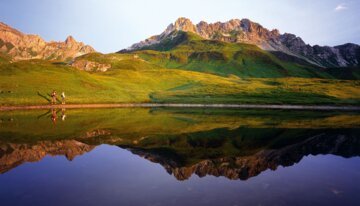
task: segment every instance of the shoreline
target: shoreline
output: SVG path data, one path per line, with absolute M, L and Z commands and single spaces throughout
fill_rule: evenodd
M 21 110 L 51 109 L 70 109 L 93 108 L 154 108 L 158 107 L 179 108 L 223 108 L 246 109 L 274 109 L 297 110 L 317 110 L 321 111 L 326 110 L 356 111 L 360 111 L 360 106 L 343 106 L 321 105 L 272 105 L 242 104 L 187 104 L 165 103 L 122 103 L 118 104 L 70 104 L 64 105 L 60 104 L 54 105 L 40 105 L 18 106 L 0 106 L 0 111 Z

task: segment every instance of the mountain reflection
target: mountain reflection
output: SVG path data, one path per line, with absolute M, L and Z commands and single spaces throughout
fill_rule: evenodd
M 14 168 L 26 162 L 36 162 L 47 156 L 63 155 L 70 161 L 76 157 L 91 151 L 97 146 L 103 144 L 116 145 L 150 161 L 162 165 L 168 173 L 173 175 L 177 180 L 185 180 L 195 174 L 201 177 L 208 175 L 225 177 L 233 180 L 238 179 L 244 180 L 258 175 L 268 169 L 275 170 L 280 166 L 290 166 L 300 162 L 303 157 L 308 155 L 331 154 L 344 157 L 360 156 L 359 119 L 359 114 L 318 113 L 271 111 L 262 112 L 256 111 L 195 111 L 132 109 L 122 109 L 120 110 L 94 110 L 84 111 L 74 110 L 66 111 L 66 121 L 58 121 L 55 126 L 49 119 L 53 116 L 52 111 L 39 116 L 38 112 L 13 112 L 1 113 L 0 134 L 0 173 L 10 172 Z M 65 111 L 61 111 L 61 115 L 65 115 Z M 50 118 L 40 118 L 45 115 Z
M 64 155 L 69 161 L 73 160 L 77 156 L 89 152 L 97 146 L 92 145 L 88 145 L 74 140 L 64 140 L 62 141 L 40 141 L 35 144 L 7 143 L 0 143 L 0 173 L 4 173 L 26 162 L 36 162 L 41 160 L 47 155 L 53 156 L 60 155 Z
M 308 155 L 331 154 L 346 157 L 360 156 L 360 139 L 355 133 L 356 131 L 332 131 L 328 132 L 324 131 L 311 131 L 312 135 L 297 142 L 283 142 L 279 145 L 272 148 L 265 145 L 259 145 L 258 148 L 254 147 L 248 151 L 245 149 L 234 153 L 244 153 L 237 156 L 225 155 L 219 155 L 220 157 L 213 158 L 216 153 L 212 154 L 206 153 L 206 147 L 200 149 L 204 152 L 201 154 L 196 154 L 203 158 L 201 160 L 191 156 L 193 153 L 185 157 L 169 151 L 157 149 L 128 148 L 131 152 L 147 159 L 153 162 L 161 164 L 169 174 L 173 174 L 178 180 L 185 180 L 189 178 L 194 174 L 203 177 L 207 175 L 218 176 L 222 176 L 234 180 L 239 179 L 244 180 L 258 175 L 267 169 L 276 170 L 278 166 L 291 166 L 301 161 L 303 157 Z M 194 162 L 188 165 L 183 162 Z

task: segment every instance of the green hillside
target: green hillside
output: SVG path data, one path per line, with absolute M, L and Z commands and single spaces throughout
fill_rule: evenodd
M 336 78 L 341 77 L 351 79 L 358 78 L 360 73 L 359 69 L 355 70 L 350 74 L 346 76 L 342 76 L 338 74 L 329 72 L 325 69 L 319 68 L 299 58 L 277 52 L 267 52 L 254 45 L 235 43 L 229 43 L 218 41 L 203 39 L 195 34 L 177 31 L 159 43 L 145 47 L 138 51 L 131 52 L 150 62 L 163 67 L 189 70 L 210 73 L 224 76 L 233 75 L 241 77 L 255 77 L 268 78 L 287 77 L 320 78 Z
M 86 72 L 62 63 L 57 63 L 41 60 L 32 60 L 0 64 L 0 105 L 20 105 L 49 104 L 49 93 L 54 89 L 59 93 L 65 91 L 68 104 L 91 103 L 157 102 L 180 103 L 243 103 L 266 104 L 360 104 L 360 81 L 301 78 L 242 78 L 232 75 L 226 77 L 222 76 L 199 72 L 165 68 L 151 62 L 144 60 L 133 54 L 110 54 L 106 55 L 94 53 L 79 57 L 76 61 L 83 60 L 91 62 L 107 63 L 111 64 L 111 68 L 105 72 Z

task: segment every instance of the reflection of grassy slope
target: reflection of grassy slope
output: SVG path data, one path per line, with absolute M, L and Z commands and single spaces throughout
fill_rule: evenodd
M 148 109 L 105 109 L 101 110 L 66 110 L 66 121 L 62 122 L 60 118 L 61 111 L 57 112 L 59 117 L 56 125 L 53 125 L 50 118 L 51 113 L 45 113 L 48 111 L 24 111 L 0 112 L 0 137 L 1 141 L 10 142 L 29 142 L 41 140 L 70 139 L 78 139 L 82 141 L 95 142 L 114 144 L 130 144 L 143 143 L 157 137 L 168 137 L 182 135 L 193 134 L 210 131 L 231 131 L 241 127 L 258 128 L 280 128 L 284 129 L 297 128 L 359 128 L 359 115 L 349 113 L 345 114 L 325 113 L 296 112 L 241 110 L 232 110 L 217 112 L 217 110 L 207 110 L 204 112 L 195 111 L 191 113 L 185 113 L 180 110 L 158 110 L 152 111 Z M 112 133 L 104 136 L 84 137 L 94 131 L 104 131 Z
M 260 78 L 241 79 L 235 76 L 225 77 L 197 72 L 172 69 L 165 69 L 128 54 L 111 54 L 107 55 L 97 54 L 90 54 L 79 58 L 102 63 L 110 63 L 113 67 L 106 73 L 88 73 L 65 65 L 51 63 L 46 61 L 36 60 L 0 64 L 0 104 L 13 105 L 44 104 L 49 103 L 43 96 L 55 89 L 59 93 L 64 90 L 67 95 L 69 103 L 110 103 L 133 102 L 169 102 L 192 103 L 256 103 L 265 104 L 276 103 L 281 104 L 285 103 L 292 104 L 358 104 L 360 97 L 359 81 L 332 80 L 297 78 L 280 78 L 276 79 Z
M 44 111 L 17 111 L 0 113 L 0 140 L 2 144 L 10 143 L 33 144 L 41 140 L 53 141 L 67 139 L 74 139 L 91 145 L 107 144 L 118 145 L 125 148 L 134 148 L 175 160 L 181 166 L 188 166 L 203 160 L 212 158 L 250 156 L 264 149 L 275 149 L 298 143 L 320 134 L 355 135 L 359 133 L 359 115 L 350 113 L 341 114 L 323 112 L 319 113 L 305 112 L 250 110 L 186 110 L 164 109 L 155 110 L 143 109 L 104 109 L 100 110 L 66 110 L 67 117 L 65 123 L 58 119 L 56 125 L 52 123 L 49 114 Z M 62 115 L 60 110 L 58 116 Z M 106 131 L 110 133 L 100 133 Z

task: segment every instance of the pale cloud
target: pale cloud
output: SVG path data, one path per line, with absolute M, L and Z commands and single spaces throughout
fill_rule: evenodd
M 345 5 L 347 4 L 339 4 L 339 6 L 338 4 L 334 10 L 337 12 L 345 10 L 346 10 L 349 8 Z

